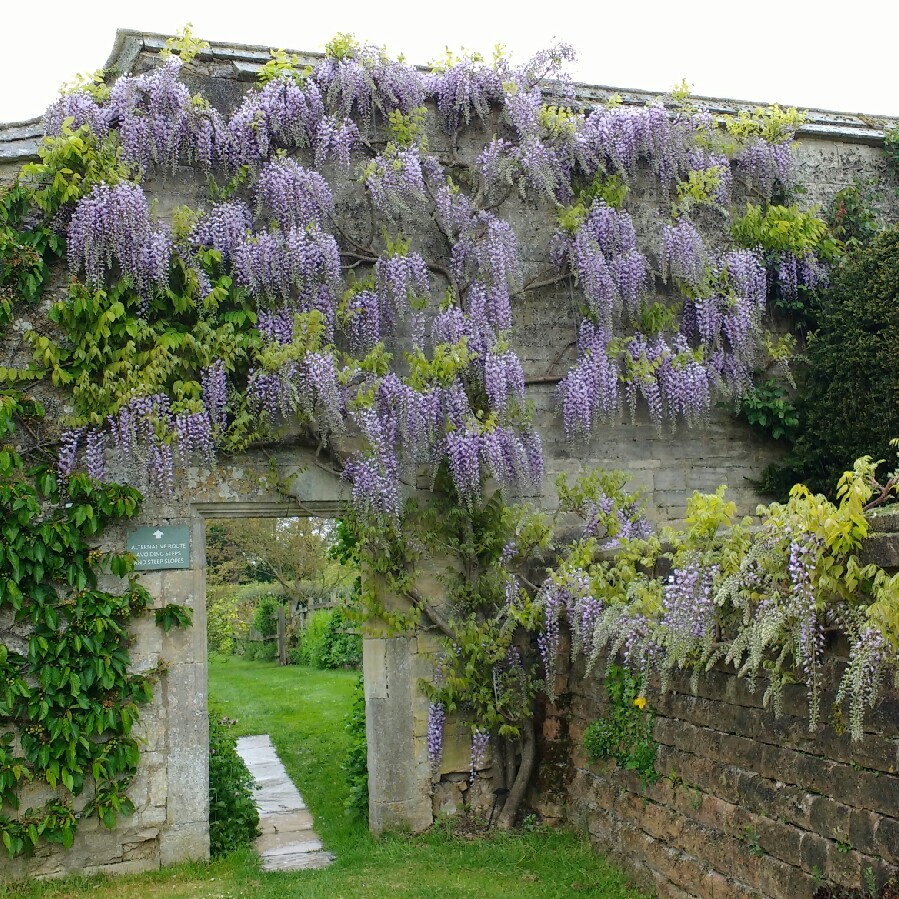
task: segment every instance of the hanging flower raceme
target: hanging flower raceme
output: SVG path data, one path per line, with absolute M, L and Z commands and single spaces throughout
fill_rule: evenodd
M 479 775 L 479 771 L 483 768 L 485 761 L 490 739 L 490 732 L 477 726 L 472 734 L 470 765 L 470 773 L 469 777 L 472 782 Z
M 604 421 L 614 421 L 621 413 L 621 395 L 617 363 L 608 354 L 609 334 L 603 327 L 584 320 L 580 325 L 578 339 L 578 361 L 559 384 L 558 393 L 562 400 L 563 422 L 567 439 L 589 434 L 597 418 Z
M 60 136 L 63 132 L 63 126 L 67 121 L 71 130 L 75 131 L 87 125 L 100 142 L 105 138 L 109 130 L 109 110 L 99 104 L 88 90 L 77 90 L 58 97 L 47 109 L 43 118 L 44 133 L 50 137 Z
M 665 226 L 663 233 L 663 241 L 662 256 L 664 273 L 669 277 L 681 280 L 692 289 L 699 289 L 707 278 L 707 256 L 703 240 L 696 228 L 687 219 L 682 219 L 674 226 Z
M 466 276 L 473 282 L 468 296 L 469 310 L 473 317 L 482 315 L 485 321 L 498 331 L 504 331 L 511 327 L 511 297 L 520 288 L 522 280 L 521 260 L 516 235 L 509 224 L 491 213 L 481 212 L 473 216 L 460 233 L 451 254 L 451 269 L 455 278 L 461 282 Z
M 520 434 L 510 428 L 498 425 L 488 428 L 467 427 L 449 431 L 443 442 L 443 451 L 447 459 L 451 476 L 460 501 L 472 508 L 480 497 L 482 468 L 503 489 L 512 490 L 530 487 L 540 489 L 543 473 L 542 446 L 538 435 L 531 431 Z
M 798 296 L 800 287 L 809 290 L 813 290 L 827 284 L 829 276 L 827 268 L 812 251 L 801 256 L 790 252 L 785 252 L 776 255 L 773 260 L 773 266 L 777 284 L 782 298 L 789 300 L 795 300 Z
M 315 69 L 312 78 L 323 94 L 329 110 L 347 119 L 357 116 L 366 130 L 371 126 L 373 109 L 377 109 L 386 117 L 395 110 L 407 115 L 424 104 L 425 86 L 423 75 L 415 68 L 387 58 L 379 48 L 368 46 L 355 46 L 346 55 L 326 57 Z
M 467 57 L 441 71 L 433 74 L 426 81 L 428 93 L 435 96 L 442 126 L 450 134 L 456 133 L 463 125 L 468 125 L 473 115 L 483 120 L 487 118 L 493 105 L 498 105 L 503 99 L 503 86 L 501 77 L 498 71 L 482 62 Z
M 672 118 L 662 104 L 651 104 L 643 107 L 618 106 L 610 108 L 600 107 L 589 114 L 579 128 L 576 138 L 576 153 L 581 167 L 590 178 L 598 171 L 615 173 L 628 178 L 636 174 L 638 162 L 644 159 L 665 188 L 670 188 L 682 174 L 689 169 L 689 156 L 694 147 L 693 141 L 697 123 L 686 117 Z
M 302 84 L 289 77 L 281 77 L 270 81 L 260 89 L 249 92 L 228 122 L 226 156 L 228 164 L 235 170 L 244 165 L 256 166 L 265 161 L 278 149 L 294 149 L 313 145 L 325 116 L 325 105 L 318 85 L 311 79 Z M 344 137 L 349 138 L 352 132 L 347 131 Z
M 301 359 L 288 362 L 275 371 L 252 370 L 248 378 L 247 393 L 252 408 L 266 412 L 271 420 L 287 419 L 298 414 L 315 423 L 322 434 L 343 430 L 344 411 L 335 360 L 330 352 L 307 352 Z
M 68 258 L 71 271 L 76 272 L 83 269 L 89 286 L 100 287 L 113 267 L 117 265 L 123 274 L 131 278 L 140 294 L 148 299 L 154 288 L 162 287 L 168 277 L 171 252 L 171 240 L 168 233 L 151 225 L 146 197 L 139 185 L 123 182 L 111 187 L 104 183 L 97 184 L 90 193 L 78 202 L 68 228 Z
M 520 402 L 524 400 L 525 383 L 524 374 L 519 357 L 514 353 L 507 351 L 501 353 L 493 352 L 487 353 L 483 359 L 485 388 L 491 408 L 502 416 L 508 411 L 510 398 Z
M 190 242 L 194 247 L 206 246 L 221 253 L 223 264 L 230 265 L 237 248 L 247 241 L 253 222 L 249 207 L 240 200 L 215 204 L 198 220 L 191 231 Z
M 354 511 L 362 520 L 388 522 L 394 526 L 398 525 L 401 509 L 399 472 L 399 465 L 395 450 L 395 435 L 389 421 L 385 421 L 374 409 L 369 408 L 354 414 L 353 420 L 364 436 L 369 448 L 367 452 L 358 454 L 346 462 L 343 475 L 352 483 L 352 500 Z
M 319 121 L 315 133 L 313 143 L 315 151 L 315 166 L 321 166 L 327 159 L 332 159 L 345 170 L 350 169 L 352 152 L 361 143 L 361 138 L 358 128 L 352 120 L 331 115 L 326 115 Z
M 334 201 L 332 193 L 325 179 L 316 172 L 305 169 L 290 158 L 282 157 L 269 162 L 260 170 L 255 189 L 256 211 L 267 210 L 283 230 L 304 228 L 308 225 L 324 226 L 326 218 L 334 217 Z
M 713 584 L 720 568 L 716 565 L 703 567 L 695 557 L 687 564 L 674 570 L 669 576 L 664 588 L 663 607 L 661 623 L 668 631 L 669 639 L 690 641 L 702 639 L 707 635 L 713 623 L 716 609 L 713 594 Z
M 82 427 L 64 429 L 60 437 L 60 444 L 57 453 L 57 473 L 61 480 L 67 479 L 74 471 L 76 467 L 79 449 L 87 429 Z
M 208 464 L 213 462 L 214 444 L 211 419 L 208 411 L 173 413 L 170 400 L 164 393 L 154 395 L 133 397 L 121 406 L 116 414 L 106 418 L 116 448 L 123 458 L 142 466 L 151 489 L 162 495 L 169 495 L 174 491 L 175 447 L 178 451 L 177 461 L 185 467 L 198 457 Z
M 375 283 L 381 312 L 380 316 L 382 324 L 388 327 L 392 327 L 397 318 L 403 318 L 410 309 L 410 301 L 420 301 L 430 297 L 430 284 L 426 263 L 420 254 L 393 253 L 378 258 L 375 267 Z
M 794 184 L 793 169 L 792 144 L 790 140 L 774 143 L 758 138 L 750 142 L 739 154 L 736 161 L 738 171 L 747 183 L 769 200 L 772 196 L 777 185 L 788 191 Z
M 299 311 L 317 310 L 322 313 L 330 331 L 333 327 L 336 306 L 340 289 L 340 258 L 338 246 L 333 236 L 314 224 L 306 227 L 262 232 L 246 239 L 234 247 L 233 266 L 237 280 L 260 302 L 275 300 L 282 303 L 289 298 L 295 301 Z
M 389 144 L 386 150 L 372 161 L 365 171 L 364 183 L 370 194 L 374 206 L 383 213 L 402 212 L 420 206 L 425 202 L 425 177 L 422 159 L 419 148 L 415 146 L 404 148 Z
M 446 715 L 445 705 L 439 702 L 429 704 L 427 731 L 428 756 L 432 773 L 438 773 L 442 761 L 443 749 L 444 726 Z
M 223 360 L 218 360 L 201 372 L 201 380 L 203 400 L 211 424 L 220 431 L 224 431 L 227 426 L 227 377 L 225 364 Z
M 628 317 L 635 316 L 648 283 L 646 259 L 637 249 L 635 231 L 631 217 L 626 213 L 610 207 L 603 200 L 596 200 L 572 237 L 559 230 L 554 237 L 553 254 L 556 264 L 562 267 L 567 265 L 582 286 L 592 314 L 607 328 L 622 314 Z
M 224 123 L 219 113 L 203 99 L 191 96 L 189 90 L 179 77 L 183 63 L 177 56 L 170 56 L 160 67 L 139 75 L 119 78 L 111 89 L 106 109 L 107 120 L 111 126 L 119 129 L 124 159 L 144 172 L 153 164 L 173 169 L 180 164 L 200 163 L 206 170 L 225 157 L 228 140 Z

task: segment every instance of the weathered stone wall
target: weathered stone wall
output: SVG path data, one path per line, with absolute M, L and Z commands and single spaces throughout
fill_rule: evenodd
M 142 707 L 136 733 L 142 741 L 141 766 L 127 793 L 136 807 L 133 815 L 121 818 L 114 829 L 108 830 L 94 818 L 81 820 L 72 849 L 42 845 L 32 859 L 3 860 L 0 866 L 0 883 L 29 876 L 55 876 L 74 871 L 124 873 L 147 870 L 179 861 L 208 858 L 208 744 L 205 576 L 205 518 L 300 515 L 334 516 L 345 501 L 345 484 L 317 465 L 314 452 L 300 446 L 229 460 L 213 470 L 191 469 L 177 494 L 165 502 L 146 501 L 140 517 L 128 523 L 128 530 L 145 525 L 189 525 L 191 534 L 190 569 L 142 572 L 139 577 L 158 607 L 171 602 L 193 609 L 193 626 L 164 633 L 156 626 L 152 610 L 132 623 L 132 669 L 143 672 L 164 661 L 167 671 L 155 688 L 152 704 Z M 121 552 L 126 547 L 126 528 L 116 527 L 103 532 L 100 549 Z M 0 639 L 9 644 L 22 637 L 10 620 L 0 619 Z M 42 798 L 39 790 L 24 797 L 22 807 L 41 805 Z M 141 481 L 136 472 L 119 471 L 135 483 Z M 109 589 L 116 589 L 114 579 L 108 580 Z
M 687 676 L 676 678 L 669 694 L 649 693 L 650 705 L 657 714 L 654 729 L 661 778 L 655 785 L 643 785 L 635 772 L 620 770 L 612 760 L 590 763 L 582 741 L 586 726 L 609 712 L 601 665 L 588 677 L 579 661 L 560 682 L 561 699 L 547 710 L 543 728 L 543 763 L 536 806 L 551 818 L 563 814 L 602 852 L 607 852 L 662 897 L 716 899 L 751 897 L 790 899 L 809 897 L 823 881 L 858 890 L 873 876 L 879 884 L 899 874 L 899 692 L 888 690 L 866 722 L 864 739 L 853 744 L 839 716 L 830 714 L 842 663 L 835 653 L 829 660 L 830 688 L 821 700 L 822 718 L 830 719 L 812 734 L 808 728 L 808 702 L 804 687 L 786 687 L 781 717 L 763 707 L 764 683 L 753 692 L 747 680 L 721 669 L 700 677 L 695 693 Z M 880 563 L 888 564 L 899 549 L 899 535 L 878 536 L 870 543 Z
M 858 746 L 831 729 L 815 735 L 808 734 L 806 698 L 802 689 L 789 689 L 782 718 L 761 707 L 761 689 L 752 694 L 746 682 L 722 671 L 703 677 L 695 696 L 684 681 L 680 690 L 651 703 L 658 713 L 654 735 L 659 744 L 658 767 L 663 779 L 644 789 L 637 774 L 618 769 L 614 762 L 588 763 L 582 740 L 585 727 L 608 711 L 602 680 L 573 671 L 570 684 L 571 700 L 567 728 L 551 716 L 546 730 L 568 731 L 571 769 L 566 808 L 569 819 L 588 833 L 593 844 L 654 885 L 662 897 L 728 897 L 761 896 L 785 899 L 811 895 L 822 878 L 848 887 L 861 888 L 868 868 L 880 881 L 899 873 L 899 697 L 884 700 L 870 732 Z
M 170 665 L 140 723 L 146 742 L 141 770 L 131 790 L 137 812 L 111 832 L 83 821 L 73 851 L 42 850 L 35 859 L 0 866 L 0 879 L 77 870 L 139 870 L 182 859 L 204 857 L 208 851 L 205 601 L 205 518 L 229 515 L 334 514 L 346 500 L 347 490 L 306 443 L 283 441 L 273 450 L 230 461 L 214 471 L 191 470 L 170 502 L 147 501 L 139 524 L 190 524 L 192 536 L 192 569 L 141 576 L 157 603 L 178 602 L 194 608 L 194 626 L 185 632 L 163 635 L 148 617 L 135 624 L 134 665 L 138 670 L 164 659 Z M 724 410 L 716 410 L 707 428 L 660 433 L 642 412 L 634 423 L 600 429 L 587 441 L 573 447 L 564 440 L 554 386 L 573 360 L 577 304 L 566 288 L 551 286 L 530 292 L 515 306 L 513 343 L 524 364 L 537 425 L 544 442 L 547 473 L 541 504 L 552 505 L 554 475 L 599 466 L 627 471 L 631 488 L 642 488 L 658 520 L 680 519 L 688 494 L 727 482 L 741 510 L 750 511 L 758 499 L 753 483 L 777 454 L 777 447 L 756 438 Z M 427 706 L 416 680 L 431 676 L 435 642 L 429 631 L 405 637 L 374 633 L 366 639 L 364 656 L 371 780 L 371 825 L 377 830 L 405 824 L 416 830 L 429 826 L 435 813 L 453 811 L 461 805 L 468 766 L 468 735 L 461 731 L 448 735 L 440 783 L 432 786 L 426 747 Z M 680 775 L 696 784 L 710 817 L 715 803 L 733 803 L 742 814 L 750 814 L 749 799 L 715 784 L 717 761 L 698 751 L 707 745 L 695 734 L 722 712 L 718 735 L 740 734 L 744 753 L 782 738 L 750 697 L 734 702 L 729 680 L 718 680 L 722 695 L 672 699 L 662 710 L 658 730 L 670 759 L 695 758 L 696 771 Z M 895 178 L 887 174 L 879 148 L 886 121 L 812 112 L 797 149 L 801 177 L 809 187 L 803 203 L 824 203 L 856 177 L 875 177 L 884 184 L 885 214 L 895 217 Z M 621 819 L 607 836 L 636 833 L 624 809 L 639 809 L 644 801 L 633 783 L 606 777 L 580 764 L 568 801 L 552 772 L 569 770 L 564 740 L 549 739 L 569 728 L 555 712 L 545 722 L 544 809 L 600 821 L 588 808 L 620 795 Z M 234 108 L 269 55 L 267 48 L 215 45 L 191 66 L 187 81 L 224 112 Z M 539 279 L 549 268 L 547 251 L 554 210 L 512 196 L 499 211 L 517 230 L 524 254 L 525 280 Z M 184 169 L 147 180 L 157 215 L 166 219 L 178 205 L 208 203 L 204 179 Z M 41 128 L 34 122 L 0 128 L 0 183 L 11 180 L 23 162 L 34 156 Z M 108 66 L 121 72 L 141 70 L 156 63 L 164 37 L 122 32 Z M 654 259 L 662 220 L 653 190 L 638 186 L 636 214 L 644 250 Z M 571 735 L 602 705 L 595 684 L 573 679 Z M 659 823 L 675 814 L 687 790 L 657 786 L 646 801 L 658 809 Z M 337 191 L 339 213 L 352 230 L 355 205 L 352 186 Z M 675 850 L 662 849 L 663 823 L 631 839 L 649 840 L 661 862 Z M 814 867 L 813 842 L 800 840 L 799 855 L 779 862 L 802 873 L 803 846 Z M 468 802 L 482 807 L 490 795 L 487 775 Z M 613 89 L 581 86 L 585 100 L 606 100 Z M 880 814 L 864 805 L 852 806 L 841 793 L 830 800 L 860 814 Z M 23 364 L 25 348 L 20 340 L 3 365 Z M 124 532 L 112 531 L 104 537 L 110 548 L 124 549 Z M 490 130 L 485 129 L 458 152 L 470 157 Z M 711 833 L 709 820 L 694 816 L 691 833 Z M 47 397 L 51 417 L 66 413 L 57 398 Z M 413 234 L 413 250 L 428 242 L 427 229 Z M 710 101 L 713 111 L 734 111 L 730 101 Z M 624 102 L 643 103 L 650 95 L 626 92 Z M 872 845 L 859 838 L 851 852 L 870 853 Z M 721 831 L 736 844 L 740 825 Z M 35 321 L 57 297 L 51 289 Z M 856 775 L 845 757 L 831 760 Z M 847 851 L 824 864 L 856 858 Z M 13 632 L 0 620 L 0 638 Z

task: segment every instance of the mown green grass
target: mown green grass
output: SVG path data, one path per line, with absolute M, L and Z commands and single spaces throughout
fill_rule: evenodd
M 341 767 L 348 740 L 344 725 L 357 675 L 352 672 L 321 671 L 229 658 L 210 662 L 210 693 L 213 706 L 237 721 L 238 734 L 269 733 L 287 769 L 313 813 L 317 830 L 327 849 L 337 854 L 335 863 L 325 870 L 274 874 L 261 873 L 255 853 L 246 849 L 209 863 L 180 865 L 149 874 L 116 878 L 72 878 L 45 884 L 23 884 L 0 890 L 0 897 L 27 899 L 90 897 L 94 899 L 251 899 L 407 899 L 481 897 L 504 899 L 553 899 L 557 897 L 601 897 L 605 899 L 641 899 L 642 894 L 628 887 L 623 875 L 592 853 L 587 843 L 568 831 L 539 829 L 519 834 L 495 834 L 486 840 L 454 836 L 448 826 L 438 826 L 420 837 L 394 834 L 377 839 L 368 834 L 365 823 L 344 814 L 346 788 Z

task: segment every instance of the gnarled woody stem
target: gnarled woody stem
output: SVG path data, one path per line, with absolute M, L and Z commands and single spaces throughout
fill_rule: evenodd
M 536 758 L 536 746 L 533 720 L 529 719 L 521 724 L 520 728 L 521 738 L 521 760 L 515 778 L 504 806 L 497 820 L 497 825 L 500 829 L 507 830 L 511 829 L 514 825 L 518 810 L 523 800 L 533 772 Z

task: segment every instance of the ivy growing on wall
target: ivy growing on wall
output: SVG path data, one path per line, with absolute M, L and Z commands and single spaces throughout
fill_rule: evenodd
M 152 685 L 164 671 L 163 664 L 137 674 L 130 670 L 128 621 L 148 607 L 152 599 L 131 574 L 134 559 L 127 554 L 97 552 L 90 543 L 109 522 L 133 517 L 139 509 L 140 495 L 133 487 L 98 482 L 80 473 L 61 484 L 52 466 L 29 466 L 8 441 L 0 450 L 0 506 L 3 521 L 0 548 L 0 616 L 14 635 L 0 645 L 0 801 L 11 813 L 0 814 L 0 838 L 10 856 L 30 854 L 42 838 L 71 847 L 79 819 L 95 813 L 106 827 L 113 827 L 119 815 L 133 811 L 126 790 L 139 765 L 139 744 L 134 732 L 140 706 L 152 699 Z M 17 423 L 25 426 L 43 413 L 38 404 L 6 395 L 0 398 L 0 437 L 10 441 Z M 20 798 L 30 787 L 43 784 L 52 797 L 39 807 L 21 808 Z M 178 624 L 190 623 L 183 610 L 169 605 L 157 612 L 176 616 Z M 110 590 L 102 587 L 102 578 L 125 579 L 124 589 Z

